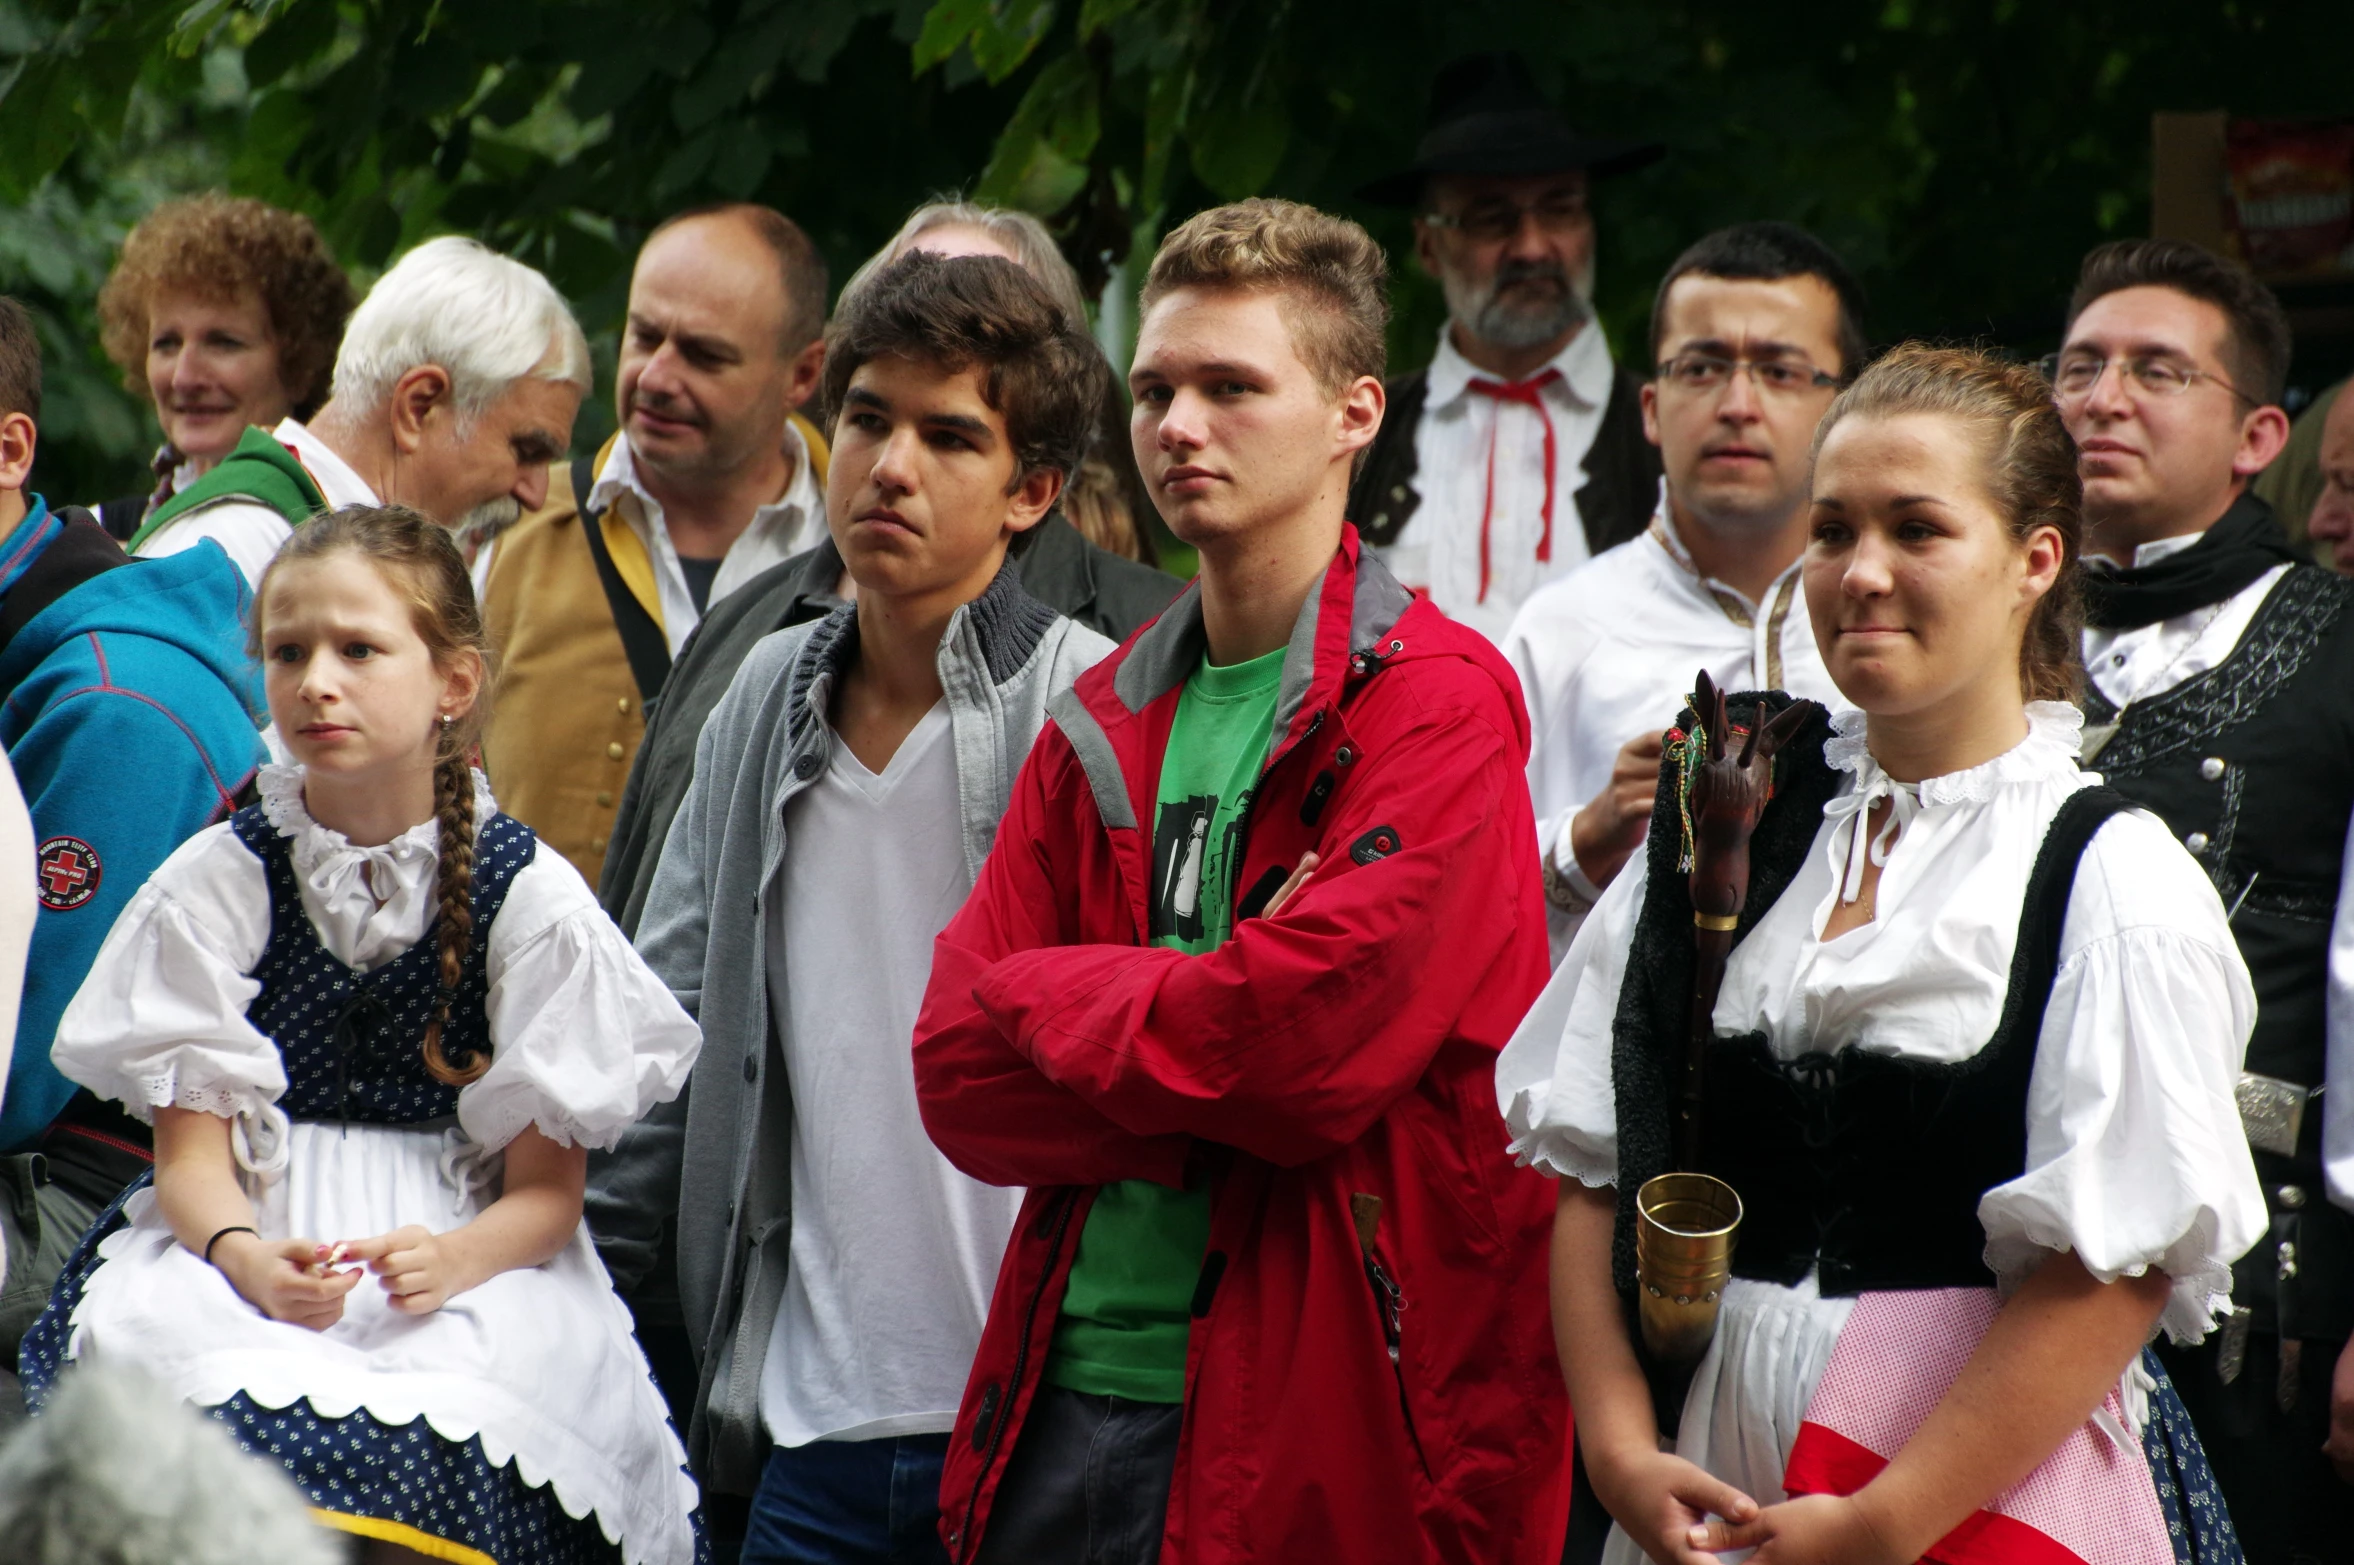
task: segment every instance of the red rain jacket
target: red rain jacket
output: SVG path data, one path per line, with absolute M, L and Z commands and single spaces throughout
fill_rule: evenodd
M 1495 1058 L 1548 976 L 1547 939 L 1525 766 L 1528 730 L 1514 675 L 1484 639 L 1407 594 L 1349 530 L 1290 639 L 1267 766 L 1247 820 L 1233 937 L 1214 953 L 1192 956 L 1147 944 L 1155 791 L 1180 690 L 1204 650 L 1198 585 L 1052 705 L 974 893 L 940 936 L 913 1047 L 919 1100 L 929 1133 L 952 1162 L 979 1180 L 1032 1187 L 1006 1254 L 943 1474 L 941 1534 L 958 1565 L 973 1559 L 1043 1367 L 1078 1237 L 1098 1186 L 1116 1180 L 1214 1178 L 1213 1216 L 1188 1349 L 1186 1407 L 1161 1558 L 1165 1565 L 1241 1562 L 1553 1562 L 1561 1544 L 1569 1418 L 1548 1319 L 1549 1183 L 1512 1165 L 1492 1083 Z M 1251 917 L 1308 848 L 1322 867 L 1275 918 Z

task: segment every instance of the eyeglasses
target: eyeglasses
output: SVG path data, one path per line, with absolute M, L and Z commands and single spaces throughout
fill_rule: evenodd
M 1461 213 L 1427 212 L 1420 219 L 1431 227 L 1452 228 L 1475 242 L 1495 242 L 1510 239 L 1520 231 L 1524 219 L 1533 218 L 1541 232 L 1558 235 L 1577 229 L 1588 221 L 1589 209 L 1584 194 L 1551 195 L 1527 206 L 1505 200 L 1483 201 Z
M 2209 380 L 2252 406 L 2261 404 L 2222 377 L 2167 355 L 2140 355 L 2114 360 L 2088 353 L 2056 353 L 2041 359 L 2037 365 L 2054 389 L 2056 399 L 2075 403 L 2091 396 L 2113 361 L 2123 377 L 2139 390 L 2160 397 L 2181 396 L 2199 380 Z
M 1738 359 L 1697 351 L 1688 351 L 1674 356 L 1660 364 L 1657 378 L 1665 386 L 1681 392 L 1702 393 L 1716 392 L 1728 385 L 1736 371 L 1746 371 L 1758 390 L 1781 395 L 1838 386 L 1838 379 L 1803 358 L 1789 357 L 1762 360 Z

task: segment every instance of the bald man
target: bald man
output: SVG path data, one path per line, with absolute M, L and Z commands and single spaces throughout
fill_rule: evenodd
M 824 260 L 797 224 L 772 209 L 739 202 L 673 216 L 647 239 L 634 267 L 616 387 L 620 431 L 595 455 L 550 469 L 549 502 L 491 542 L 475 564 L 487 626 L 502 656 L 502 686 L 484 742 L 485 762 L 502 804 L 597 883 L 630 765 L 644 733 L 644 709 L 708 607 L 823 536 L 824 437 L 793 411 L 813 393 L 822 363 L 827 276 Z

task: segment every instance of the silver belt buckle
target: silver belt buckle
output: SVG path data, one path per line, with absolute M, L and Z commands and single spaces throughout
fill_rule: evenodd
M 2232 1309 L 2224 1316 L 2221 1326 L 2218 1359 L 2218 1371 L 2221 1382 L 2227 1385 L 2234 1383 L 2244 1370 L 2247 1344 L 2253 1317 L 2253 1309 L 2243 1306 Z
M 2246 1138 L 2252 1149 L 2287 1157 L 2295 1156 L 2306 1107 L 2321 1091 L 2252 1072 L 2243 1072 L 2238 1080 L 2235 1095 Z

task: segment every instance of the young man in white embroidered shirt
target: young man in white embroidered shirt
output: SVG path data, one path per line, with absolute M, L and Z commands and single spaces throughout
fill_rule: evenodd
M 592 380 L 587 344 L 566 303 L 541 273 L 463 237 L 449 236 L 419 244 L 384 274 L 350 318 L 338 353 L 329 400 L 306 423 L 289 417 L 267 434 L 254 429 L 214 471 L 156 511 L 128 547 L 142 557 L 170 556 L 209 538 L 219 544 L 253 586 L 290 533 L 310 514 L 355 505 L 403 505 L 456 530 L 538 505 L 545 499 L 546 465 L 569 446 L 574 418 Z M 275 483 L 248 489 L 240 475 L 262 465 L 286 475 Z
M 2238 1096 L 2269 1215 L 2268 1233 L 2234 1268 L 2230 1315 L 2198 1349 L 2161 1349 L 2206 1446 L 2249 1560 L 2341 1559 L 2354 1508 L 2354 1038 L 2354 899 L 2345 895 L 2350 816 L 2354 818 L 2354 585 L 2303 558 L 2249 482 L 2279 454 L 2289 434 L 2282 400 L 2292 335 L 2276 299 L 2244 271 L 2191 244 L 2152 240 L 2103 245 L 2085 258 L 2062 348 L 2049 364 L 2057 405 L 2079 449 L 2086 525 L 2086 764 L 2165 821 L 2217 886 L 2256 989 L 2257 1013 Z
M 1811 439 L 1838 386 L 1859 372 L 1867 350 L 1860 289 L 1834 252 L 1792 225 L 1759 221 L 1716 231 L 1694 244 L 1668 269 L 1657 294 L 1650 329 L 1657 374 L 1641 391 L 1645 435 L 1660 448 L 1666 474 L 1650 529 L 1528 600 L 1502 644 L 1521 681 L 1533 731 L 1529 769 L 1557 961 L 1582 916 L 1644 839 L 1656 785 L 1662 734 L 1703 666 L 1724 690 L 1775 689 L 1836 703 L 1808 621 L 1797 569 L 1804 548 Z
M 911 1042 L 938 932 L 965 900 L 1049 701 L 1112 646 L 1028 596 L 1004 558 L 1011 538 L 1041 521 L 1087 447 L 1099 403 L 1086 329 L 1013 262 L 916 252 L 883 268 L 845 306 L 830 336 L 824 398 L 836 421 L 826 499 L 831 535 L 857 588 L 855 603 L 759 641 L 703 729 L 694 779 L 668 836 L 638 931 L 640 950 L 697 1014 L 712 1062 L 681 1111 L 643 1123 L 592 1176 L 587 1209 L 603 1255 L 626 1288 L 646 1280 L 666 1226 L 676 1231 L 680 1293 L 703 1374 L 689 1425 L 690 1455 L 707 1490 L 752 1495 L 745 1563 L 944 1561 L 937 1530 L 940 1469 L 1021 1192 L 967 1179 L 932 1146 L 917 1111 Z

